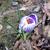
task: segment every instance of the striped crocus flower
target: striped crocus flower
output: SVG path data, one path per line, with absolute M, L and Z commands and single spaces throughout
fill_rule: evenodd
M 22 18 L 19 24 L 19 30 L 22 30 L 26 32 L 30 32 L 33 31 L 34 28 L 38 21 L 37 15 L 35 14 L 30 14 L 32 15 L 25 16 Z

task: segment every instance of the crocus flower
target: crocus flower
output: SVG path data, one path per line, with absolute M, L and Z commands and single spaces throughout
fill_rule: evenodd
M 32 14 L 27 16 L 22 17 L 22 18 L 19 24 L 19 30 L 22 30 L 26 32 L 30 32 L 33 31 L 33 30 L 35 26 L 38 22 L 38 19 L 36 14 Z

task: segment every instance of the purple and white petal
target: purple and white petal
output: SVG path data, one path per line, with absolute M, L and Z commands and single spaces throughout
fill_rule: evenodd
M 25 16 L 22 18 L 19 24 L 19 29 L 22 30 L 23 28 L 23 31 L 28 32 L 34 31 L 33 30 L 35 26 L 38 22 L 38 18 L 36 14 L 30 14 L 32 15 Z

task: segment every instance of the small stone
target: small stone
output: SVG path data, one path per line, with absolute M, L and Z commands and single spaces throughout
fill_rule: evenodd
M 8 50 L 7 46 L 6 48 L 5 46 L 6 50 Z
M 7 25 L 7 29 L 11 29 L 11 26 L 9 25 Z
M 13 6 L 18 5 L 18 2 L 12 2 L 12 4 Z
M 27 7 L 23 7 L 18 10 L 24 10 L 24 11 L 28 9 Z
M 33 10 L 36 12 L 38 12 L 40 10 L 40 6 L 38 6 Z
M 1 23 L 0 26 L 0 32 L 3 28 L 3 27 Z

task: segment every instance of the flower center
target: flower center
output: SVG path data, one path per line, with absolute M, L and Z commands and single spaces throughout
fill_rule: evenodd
M 28 24 L 32 24 L 33 22 L 33 20 L 29 18 L 28 20 L 27 18 L 27 22 Z

